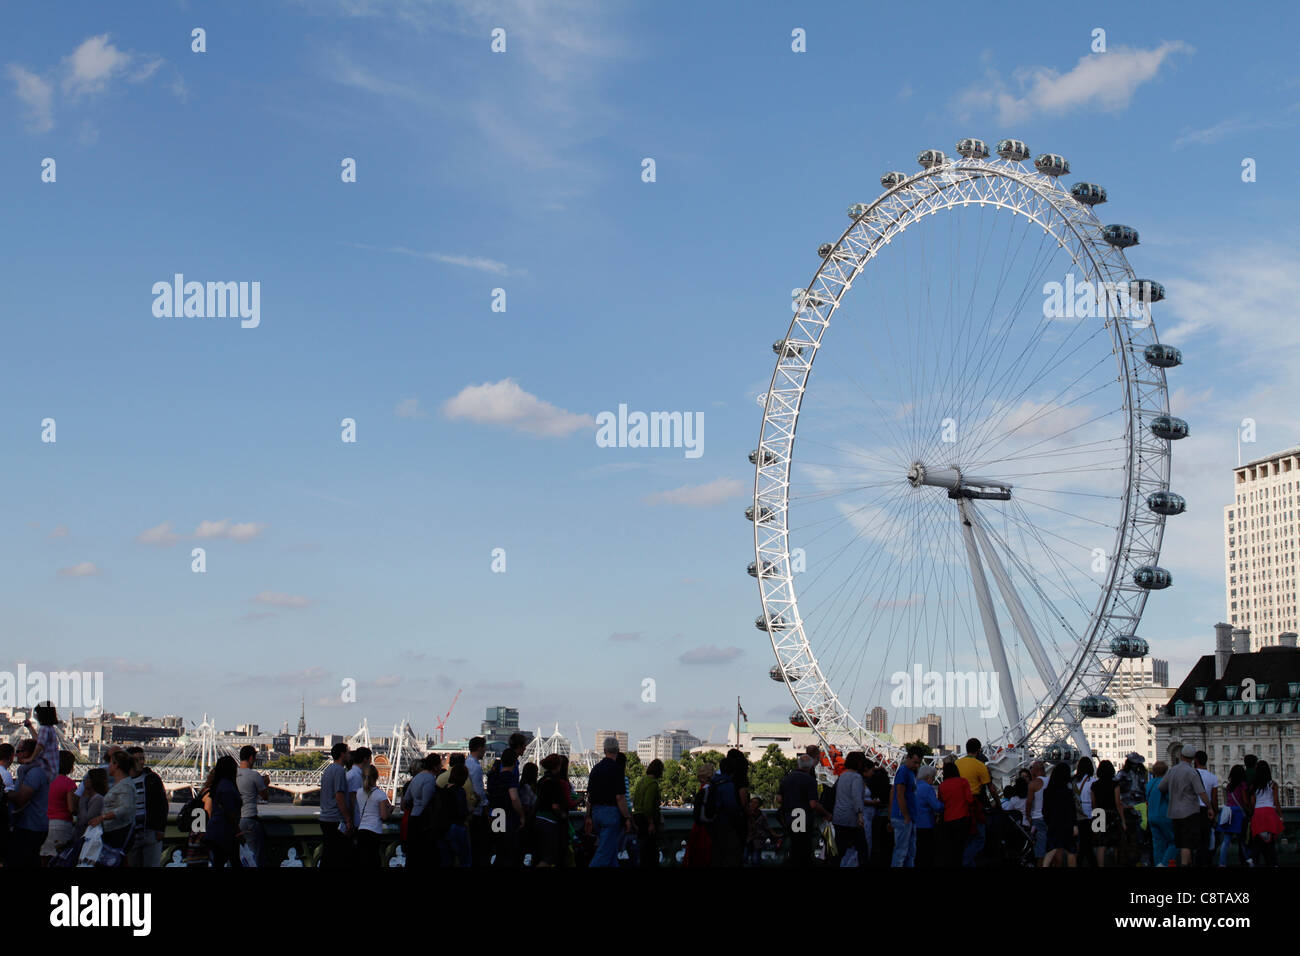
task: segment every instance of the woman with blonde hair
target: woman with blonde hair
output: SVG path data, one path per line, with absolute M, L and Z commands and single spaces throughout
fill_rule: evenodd
M 357 863 L 360 868 L 382 868 L 382 861 L 380 849 L 383 825 L 390 817 L 392 808 L 385 792 L 378 787 L 379 770 L 371 763 L 363 772 L 363 783 L 355 798 L 355 816 L 357 856 Z

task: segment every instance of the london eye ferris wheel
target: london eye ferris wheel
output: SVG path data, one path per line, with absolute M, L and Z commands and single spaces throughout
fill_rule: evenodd
M 1173 583 L 1158 561 L 1165 519 L 1186 507 L 1169 486 L 1171 442 L 1187 435 L 1187 424 L 1169 413 L 1165 376 L 1182 355 L 1157 339 L 1151 308 L 1165 297 L 1161 284 L 1136 277 L 1124 252 L 1139 243 L 1135 228 L 1103 224 L 1094 213 L 1108 193 L 1095 183 L 1061 184 L 1070 164 L 1058 154 L 1031 155 L 1024 142 L 1003 139 L 992 156 L 983 141 L 963 139 L 954 158 L 926 149 L 913 175 L 890 171 L 876 200 L 849 206 L 849 228 L 817 250 L 821 263 L 811 281 L 793 294 L 794 319 L 773 348 L 776 356 L 754 463 L 753 564 L 763 609 L 754 624 L 769 635 L 776 660 L 770 676 L 787 685 L 796 705 L 791 719 L 842 750 L 859 749 L 894 767 L 905 743 L 871 718 L 881 711 L 940 723 L 946 740 L 980 736 L 990 758 L 1089 753 L 1081 721 L 1116 713 L 1106 691 L 1121 661 L 1147 655 L 1138 627 L 1149 593 Z

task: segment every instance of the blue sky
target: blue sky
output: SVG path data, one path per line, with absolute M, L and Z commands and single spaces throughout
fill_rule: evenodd
M 119 11 L 86 2 L 9 12 L 0 46 L 0 164 L 7 224 L 0 430 L 4 455 L 0 611 L 7 655 L 36 667 L 105 669 L 106 707 L 275 726 L 295 719 L 302 693 L 313 729 L 385 728 L 404 715 L 424 731 L 463 687 L 448 733 L 472 733 L 489 704 L 518 705 L 526 725 L 624 728 L 641 737 L 669 724 L 721 735 L 739 694 L 753 720 L 788 715 L 789 694 L 766 677 L 772 652 L 751 621 L 758 609 L 745 497 L 774 341 L 785 332 L 790 291 L 814 274 L 816 246 L 843 231 L 847 204 L 876 197 L 884 170 L 914 170 L 918 149 L 1013 136 L 1069 158 L 1075 175 L 1108 187 L 1103 219 L 1136 225 L 1143 239 L 1129 260 L 1170 290 L 1155 322 L 1188 362 L 1171 380 L 1171 404 L 1194 430 L 1175 450 L 1173 485 L 1191 504 L 1166 533 L 1166 560 L 1179 584 L 1150 602 L 1142 632 L 1180 676 L 1224 617 L 1222 523 L 1241 418 L 1257 419 L 1259 455 L 1297 443 L 1297 204 L 1289 174 L 1300 111 L 1292 8 L 1224 15 L 1212 4 L 1049 10 L 1011 19 L 944 3 L 892 17 L 857 3 L 697 8 L 687 4 L 334 2 L 206 7 L 160 3 Z M 705 452 L 597 447 L 593 417 L 620 405 L 704 413 Z M 179 272 L 196 281 L 259 281 L 262 321 L 155 318 L 151 287 Z M 190 548 L 207 548 L 207 573 L 190 572 Z M 1107 53 L 1090 55 L 1093 27 L 1107 30 Z M 340 680 L 358 680 L 357 703 L 340 702 Z M 340 182 L 343 158 L 357 160 L 357 183 Z M 57 420 L 57 443 L 40 442 L 43 418 Z M 357 443 L 340 441 L 341 419 L 357 421 Z M 506 549 L 507 573 L 491 572 L 492 549 Z M 791 52 L 792 29 L 806 30 L 807 53 Z M 41 182 L 43 158 L 56 159 L 57 182 Z M 1258 181 L 1241 182 L 1244 157 L 1257 161 Z M 206 53 L 191 52 L 193 28 L 206 29 Z M 506 30 L 506 53 L 490 51 L 494 27 Z M 656 680 L 657 701 L 641 701 L 643 678 Z M 494 288 L 506 289 L 506 312 L 491 311 Z M 655 159 L 656 182 L 642 182 L 643 158 Z

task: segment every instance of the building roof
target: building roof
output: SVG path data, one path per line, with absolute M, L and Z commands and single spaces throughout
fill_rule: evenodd
M 1295 446 L 1285 450 L 1270 454 L 1245 463 L 1244 465 L 1238 466 L 1238 469 L 1250 467 L 1280 458 L 1296 455 L 1300 455 L 1300 446 Z
M 1202 656 L 1188 674 L 1169 701 L 1171 705 L 1180 701 L 1191 704 L 1197 703 L 1196 688 L 1207 687 L 1205 701 L 1229 700 L 1226 687 L 1240 688 L 1247 679 L 1255 681 L 1256 685 L 1268 684 L 1267 693 L 1257 693 L 1258 700 L 1291 699 L 1288 683 L 1300 682 L 1300 649 L 1278 646 L 1270 646 L 1253 653 L 1234 653 L 1230 656 L 1222 679 L 1215 679 L 1216 657 L 1212 654 Z

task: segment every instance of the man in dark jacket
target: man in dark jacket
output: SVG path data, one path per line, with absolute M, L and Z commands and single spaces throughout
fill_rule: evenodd
M 133 764 L 132 780 L 136 787 L 138 796 L 143 790 L 143 801 L 137 800 L 137 830 L 128 853 L 128 865 L 134 867 L 161 867 L 162 844 L 168 816 L 168 801 L 165 789 L 160 777 L 150 768 L 146 767 L 143 747 L 127 747 L 127 753 L 131 755 Z

